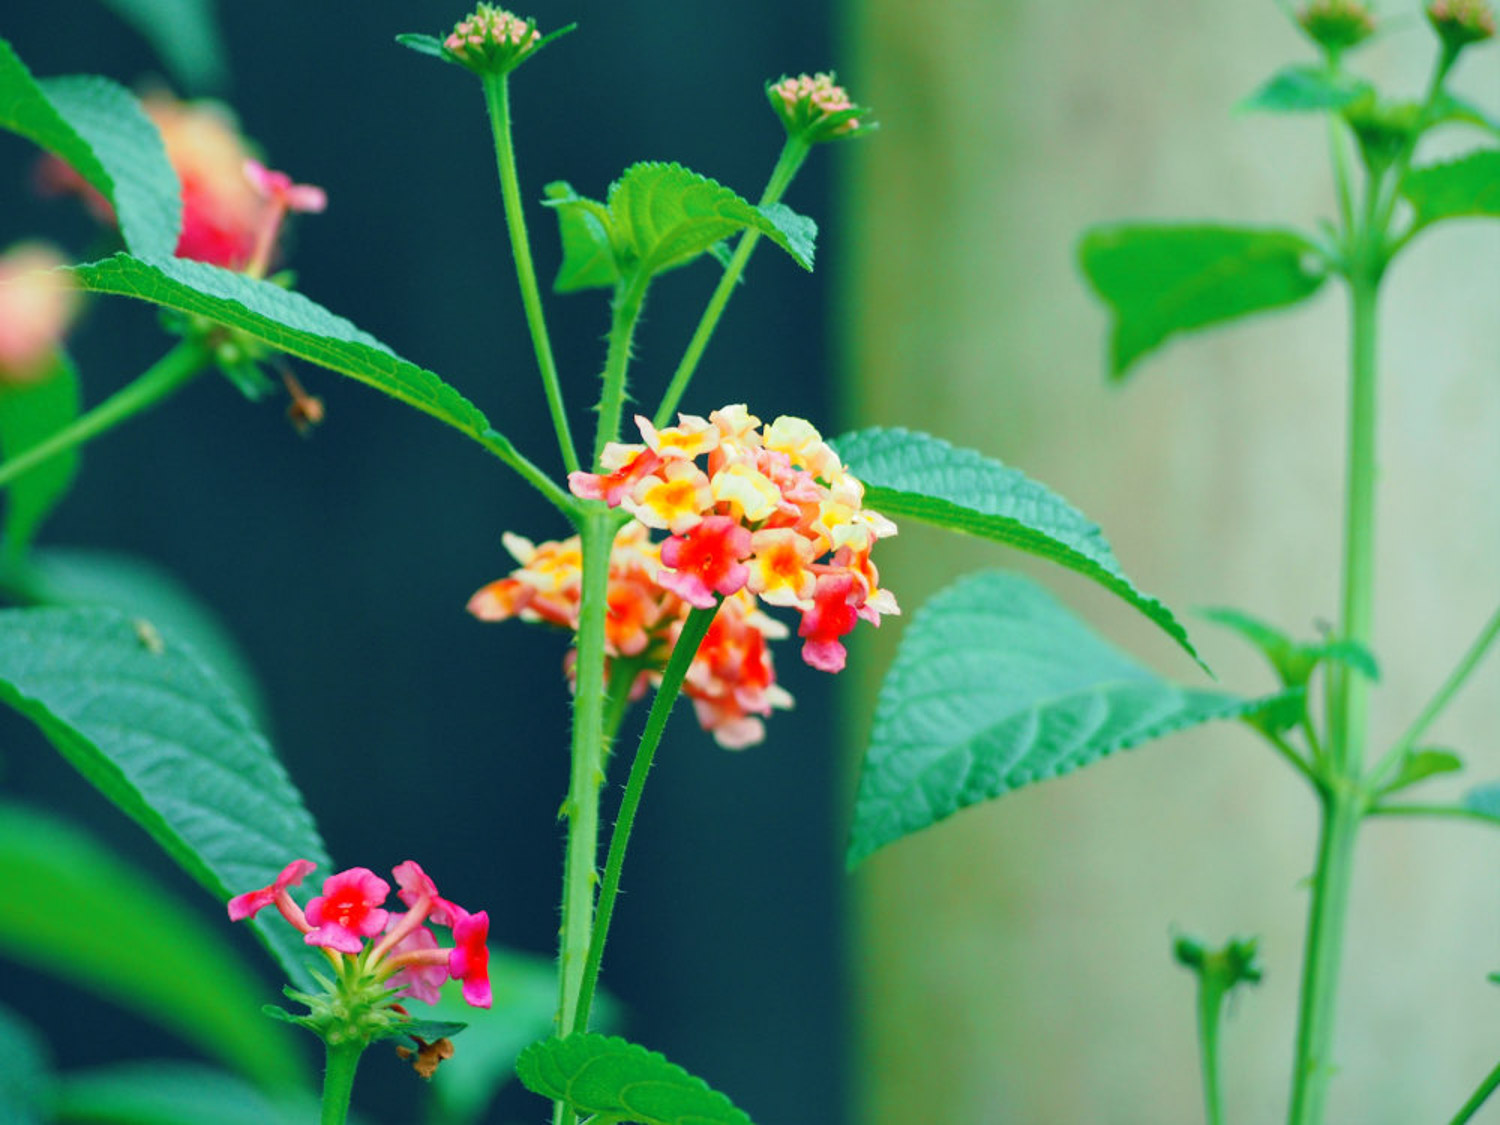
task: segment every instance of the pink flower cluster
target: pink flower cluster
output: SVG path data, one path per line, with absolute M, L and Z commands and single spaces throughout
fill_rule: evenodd
M 854 133 L 860 126 L 859 116 L 863 113 L 852 101 L 844 88 L 836 84 L 832 73 L 819 73 L 815 75 L 802 74 L 795 77 L 784 77 L 766 88 L 773 108 L 790 134 L 803 136 L 809 141 L 829 140 Z
M 646 526 L 670 533 L 660 546 L 660 584 L 693 606 L 711 607 L 716 595 L 731 596 L 745 589 L 767 604 L 799 609 L 803 659 L 828 673 L 842 670 L 847 656 L 841 640 L 861 618 L 877 626 L 883 615 L 900 613 L 894 595 L 881 588 L 870 555 L 876 540 L 896 534 L 894 523 L 862 505 L 863 485 L 848 472 L 815 428 L 805 420 L 784 415 L 766 427 L 740 403 L 712 413 L 708 419 L 682 414 L 678 425 L 657 430 L 645 417 L 636 417 L 644 445 L 608 444 L 601 458 L 606 474 L 571 473 L 568 481 L 573 494 L 623 508 Z
M 758 611 L 754 596 L 744 590 L 725 598 L 691 665 L 682 688 L 692 702 L 701 725 L 725 748 L 735 749 L 758 743 L 764 738 L 763 716 L 792 705 L 791 696 L 777 684 L 767 641 L 788 635 L 785 627 Z M 663 568 L 659 545 L 651 541 L 648 527 L 633 520 L 618 532 L 611 554 L 606 617 L 606 652 L 611 661 L 625 659 L 637 662 L 642 669 L 633 689 L 638 694 L 660 676 L 692 605 L 661 583 Z M 470 600 L 468 610 L 481 620 L 495 621 L 513 618 L 553 625 L 575 633 L 578 628 L 582 566 L 579 538 L 536 544 L 507 532 L 503 542 L 520 565 L 508 576 L 482 587 Z
M 538 47 L 542 38 L 533 20 L 523 19 L 501 8 L 481 2 L 473 13 L 458 23 L 442 44 L 453 59 L 472 70 L 482 73 L 490 71 L 506 72 L 517 65 Z
M 300 858 L 287 865 L 271 885 L 234 897 L 227 905 L 231 921 L 245 920 L 271 904 L 314 946 L 321 947 L 332 960 L 344 955 L 355 957 L 366 975 L 387 981 L 402 994 L 435 1004 L 442 985 L 451 978 L 462 981 L 463 996 L 470 1005 L 487 1008 L 491 1004 L 487 941 L 489 921 L 487 912 L 470 913 L 439 895 L 434 883 L 414 860 L 401 863 L 392 870 L 405 913 L 384 909 L 391 886 L 365 867 L 350 868 L 325 879 L 322 894 L 311 899 L 304 910 L 292 899 L 289 888 L 297 886 L 317 865 Z M 428 922 L 451 929 L 452 946 L 440 946 Z

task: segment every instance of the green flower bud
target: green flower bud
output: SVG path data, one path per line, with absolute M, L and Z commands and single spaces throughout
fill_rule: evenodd
M 1360 0 L 1311 0 L 1297 16 L 1298 23 L 1309 37 L 1327 52 L 1336 54 L 1357 45 L 1376 31 L 1376 22 L 1372 13 Z
M 1434 0 L 1425 8 L 1428 19 L 1449 50 L 1455 53 L 1470 44 L 1494 37 L 1496 33 L 1496 21 L 1494 12 L 1487 0 Z

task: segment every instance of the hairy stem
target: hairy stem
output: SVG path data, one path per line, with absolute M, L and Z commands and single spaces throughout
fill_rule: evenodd
M 598 901 L 595 927 L 586 965 L 579 1004 L 579 1025 L 585 1025 L 597 982 L 614 904 L 618 893 L 624 859 L 647 777 L 671 711 L 692 661 L 718 610 L 716 605 L 711 609 L 694 609 L 686 620 L 662 676 L 632 765 L 611 839 Z
M 166 398 L 207 368 L 209 357 L 203 345 L 195 340 L 187 340 L 180 343 L 144 373 L 98 405 L 42 441 L 0 464 L 0 488 L 9 485 L 17 476 L 59 454 L 80 446 Z
M 521 295 L 533 348 L 541 375 L 545 395 L 564 465 L 569 472 L 579 470 L 580 464 L 567 419 L 555 362 L 540 298 L 520 194 L 509 112 L 508 74 L 489 74 L 484 77 L 484 91 L 495 147 L 504 209 Z
M 612 308 L 612 316 L 605 370 L 603 374 L 598 423 L 593 453 L 593 466 L 598 470 L 605 445 L 618 440 L 626 390 L 626 376 L 635 328 L 640 316 L 650 277 L 639 271 L 617 289 Z
M 321 1125 L 344 1125 L 348 1116 L 355 1073 L 365 1045 L 358 1043 L 328 1043 L 326 1047 L 326 1065 L 322 1100 Z
M 725 308 L 761 236 L 759 230 L 747 229 L 743 234 L 711 297 L 666 391 L 652 424 L 659 428 L 668 425 L 681 400 Z M 800 138 L 788 138 L 760 200 L 760 207 L 780 201 L 808 154 L 810 145 Z

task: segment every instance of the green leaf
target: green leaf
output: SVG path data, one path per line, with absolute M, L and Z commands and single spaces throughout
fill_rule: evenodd
M 1422 227 L 1441 220 L 1462 217 L 1500 217 L 1500 149 L 1480 149 L 1448 162 L 1413 169 L 1402 182 L 1401 191 L 1415 209 L 1415 226 Z
M 214 0 L 103 0 L 122 20 L 131 25 L 152 47 L 182 87 L 190 91 L 201 92 L 220 89 L 227 83 L 228 67 Z
M 42 1107 L 50 1102 L 53 1080 L 50 1057 L 45 1044 L 36 1030 L 8 1008 L 0 1005 L 0 1090 L 0 1120 L 13 1125 L 39 1125 L 43 1122 Z M 0 917 L 0 927 L 5 923 Z
M 1465 100 L 1443 91 L 1436 98 L 1428 119 L 1431 126 L 1451 123 L 1475 126 L 1494 136 L 1500 136 L 1500 122 L 1488 114 L 1481 108 Z
M 816 224 L 780 205 L 755 207 L 725 186 L 676 164 L 640 163 L 630 166 L 609 189 L 607 205 L 579 196 L 566 182 L 547 185 L 547 204 L 558 209 L 565 258 L 554 287 L 563 292 L 614 284 L 625 277 L 650 276 L 684 265 L 738 232 L 753 229 L 771 239 L 806 269 L 812 270 Z
M 971 450 L 958 448 L 930 435 L 901 429 L 872 428 L 840 436 L 830 442 L 851 473 L 864 484 L 867 506 L 895 519 L 909 518 L 1003 543 L 1058 564 L 1094 580 L 1134 606 L 1163 629 L 1194 659 L 1198 659 L 1185 630 L 1164 604 L 1138 591 L 1124 574 L 1099 527 L 1054 493 L 1018 471 Z
M 1369 84 L 1348 73 L 1310 65 L 1291 65 L 1281 69 L 1257 91 L 1242 101 L 1237 108 L 1242 111 L 1295 112 L 1323 111 L 1341 108 L 1358 98 L 1369 89 Z
M 387 346 L 301 294 L 212 265 L 181 259 L 150 263 L 121 254 L 95 263 L 75 267 L 72 272 L 84 288 L 141 299 L 232 327 L 279 351 L 352 377 L 480 440 L 490 427 L 486 418 L 474 405 L 433 373 L 396 356 Z
M 59 78 L 36 81 L 6 40 L 0 39 L 0 126 L 28 138 L 68 163 L 113 205 L 126 246 L 143 257 L 170 257 L 174 252 L 181 223 L 180 189 L 159 135 L 133 96 L 118 84 L 93 76 Z
M 285 1081 L 271 1093 L 262 1092 L 229 1075 L 191 1064 L 154 1061 L 125 1064 L 70 1074 L 59 1081 L 53 1107 L 55 1122 L 95 1125 L 271 1125 L 305 1125 L 319 1118 L 318 1100 L 288 1087 Z
M 0 387 L 0 449 L 6 459 L 12 458 L 52 435 L 78 417 L 81 401 L 78 378 L 72 363 L 59 351 L 51 369 L 33 382 Z M 17 477 L 6 490 L 3 551 L 6 564 L 14 564 L 24 557 L 37 530 L 59 501 L 67 494 L 76 473 L 79 459 L 76 448 L 53 457 Z
M 289 861 L 301 857 L 326 866 L 327 855 L 311 818 L 273 751 L 240 705 L 196 655 L 171 634 L 112 610 L 44 608 L 0 611 L 0 700 L 26 716 L 99 791 L 139 824 L 221 904 L 236 894 L 270 884 Z M 307 988 L 312 952 L 280 917 L 266 911 L 250 923 L 294 983 Z
M 752 1125 L 751 1119 L 725 1096 L 660 1054 L 620 1038 L 580 1033 L 563 1038 L 552 1038 L 529 1046 L 517 1060 L 516 1069 L 521 1082 L 530 1090 L 549 1099 L 566 1101 L 580 1116 L 593 1115 L 597 1125 L 631 1122 L 637 1125 Z
M 1397 776 L 1381 789 L 1381 795 L 1388 795 L 1408 788 L 1431 777 L 1463 770 L 1464 764 L 1460 756 L 1450 750 L 1429 748 L 1417 748 L 1408 751 L 1401 762 Z
M 1109 371 L 1119 379 L 1137 360 L 1175 335 L 1302 301 L 1318 290 L 1328 274 L 1317 247 L 1296 231 L 1204 225 L 1126 224 L 1094 227 L 1083 236 L 1079 252 L 1081 267 L 1098 295 L 1110 306 L 1114 316 Z
M 555 210 L 558 218 L 563 257 L 554 285 L 555 292 L 566 293 L 590 288 L 615 286 L 620 277 L 610 233 L 612 219 L 603 205 L 578 195 L 568 183 L 559 181 L 545 185 L 546 204 Z
M 1225 693 L 1186 689 L 1161 679 L 1095 635 L 1038 586 L 1017 574 L 987 572 L 967 577 L 930 600 L 906 628 L 895 660 L 880 690 L 871 737 L 859 784 L 848 858 L 851 867 L 877 849 L 938 822 L 964 808 L 1084 767 L 1118 751 L 1206 721 L 1247 717 L 1280 699 L 1250 700 Z
M 6 872 L 9 907 L 0 913 L 0 953 L 35 970 L 44 971 L 98 995 L 171 1032 L 271 1091 L 309 1080 L 296 1039 L 258 1014 L 263 985 L 231 950 L 222 928 L 209 924 L 133 866 L 127 865 L 79 830 L 55 818 L 9 803 L 0 805 L 0 869 Z
M 33 551 L 24 566 L 6 572 L 0 585 L 7 596 L 30 605 L 111 607 L 132 617 L 145 619 L 189 644 L 204 661 L 209 664 L 261 726 L 268 726 L 269 713 L 259 682 L 244 651 L 216 612 L 172 573 L 144 559 L 114 552 L 85 549 L 48 547 Z
M 682 265 L 704 253 L 715 243 L 743 229 L 755 228 L 787 251 L 804 269 L 813 269 L 811 241 L 793 242 L 785 230 L 760 210 L 728 188 L 678 165 L 648 162 L 632 165 L 610 188 L 607 200 L 616 238 L 635 266 L 651 276 Z
M 1463 810 L 1476 817 L 1500 823 L 1500 782 L 1490 782 L 1470 789 L 1463 797 L 1460 806 Z
M 1340 663 L 1359 672 L 1373 682 L 1379 681 L 1379 666 L 1373 654 L 1357 641 L 1343 639 L 1297 642 L 1274 626 L 1241 611 L 1225 607 L 1211 607 L 1198 611 L 1203 618 L 1233 630 L 1263 653 L 1286 687 L 1306 686 L 1316 666 L 1325 661 Z

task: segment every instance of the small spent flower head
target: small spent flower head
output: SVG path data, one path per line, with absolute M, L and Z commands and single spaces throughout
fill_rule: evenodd
M 1376 21 L 1370 9 L 1360 0 L 1310 0 L 1297 15 L 1297 21 L 1307 35 L 1325 51 L 1336 54 L 1361 43 L 1376 31 Z
M 480 3 L 471 15 L 458 23 L 444 41 L 443 46 L 449 58 L 477 74 L 505 74 L 513 69 L 542 46 L 543 38 L 532 19 L 522 19 L 503 9 L 487 3 Z
M 835 84 L 835 76 L 831 72 L 782 78 L 766 86 L 768 99 L 790 137 L 799 137 L 808 143 L 833 140 L 869 131 L 873 126 L 860 120 L 870 111 L 856 105 L 843 87 Z
M 1494 10 L 1487 0 L 1432 0 L 1425 9 L 1428 19 L 1449 50 L 1456 52 L 1471 44 L 1492 38 L 1496 35 L 1496 20 Z

